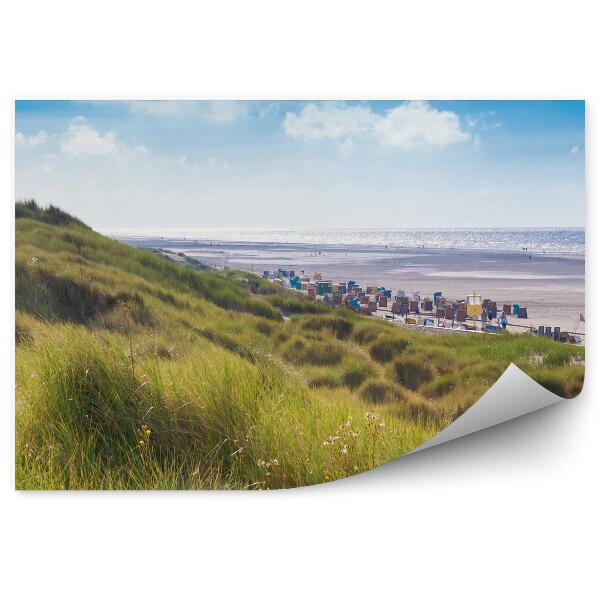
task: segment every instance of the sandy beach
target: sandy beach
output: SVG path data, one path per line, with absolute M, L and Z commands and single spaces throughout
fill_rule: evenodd
M 178 252 L 183 252 L 212 266 L 238 268 L 261 273 L 265 270 L 275 270 L 280 267 L 305 271 L 312 275 L 319 270 L 324 278 L 339 281 L 355 279 L 362 285 L 383 285 L 395 291 L 400 288 L 410 294 L 416 289 L 424 296 L 431 296 L 434 291 L 441 291 L 450 299 L 463 299 L 474 290 L 484 297 L 497 301 L 500 306 L 505 303 L 517 303 L 528 308 L 528 319 L 511 318 L 509 322 L 521 325 L 546 325 L 559 326 L 563 330 L 572 331 L 577 324 L 579 314 L 585 312 L 585 258 L 578 254 L 546 254 L 542 253 L 424 248 L 391 248 L 363 245 L 320 245 L 293 243 L 274 243 L 188 240 L 153 237 L 118 237 L 121 241 L 140 247 L 159 247 Z M 578 323 L 578 332 L 585 333 L 585 323 Z

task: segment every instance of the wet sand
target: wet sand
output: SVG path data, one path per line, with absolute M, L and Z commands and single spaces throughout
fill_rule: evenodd
M 361 286 L 372 285 L 384 285 L 395 293 L 399 288 L 409 294 L 418 289 L 422 296 L 432 296 L 434 291 L 442 291 L 446 297 L 460 301 L 473 291 L 497 301 L 500 309 L 504 303 L 517 303 L 528 308 L 528 319 L 511 318 L 509 322 L 521 325 L 546 325 L 557 326 L 566 331 L 573 331 L 580 313 L 585 312 L 585 261 L 583 256 L 571 254 L 533 254 L 523 251 L 518 252 L 415 248 L 390 248 L 370 246 L 311 245 L 288 243 L 274 243 L 204 242 L 197 240 L 154 238 L 130 238 L 118 237 L 121 241 L 140 247 L 161 247 L 177 252 L 181 251 L 210 265 L 244 269 L 260 273 L 264 270 L 276 270 L 280 267 L 304 271 L 311 276 L 318 270 L 325 279 L 336 281 L 358 280 Z M 578 332 L 585 332 L 585 323 L 578 323 Z

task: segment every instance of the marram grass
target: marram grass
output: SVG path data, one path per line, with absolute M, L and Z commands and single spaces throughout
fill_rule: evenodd
M 349 401 L 344 393 L 336 394 L 325 402 L 314 396 L 298 377 L 287 374 L 275 360 L 266 357 L 253 363 L 219 348 L 204 347 L 177 361 L 152 357 L 141 361 L 131 357 L 126 341 L 113 334 L 91 332 L 80 326 L 64 325 L 57 329 L 49 326 L 40 342 L 21 344 L 17 351 L 18 372 L 17 437 L 17 481 L 20 488 L 56 489 L 239 488 L 287 487 L 317 483 L 359 472 L 398 456 L 435 433 L 435 424 L 423 428 L 388 415 L 375 417 L 386 423 L 374 449 L 367 420 L 375 411 L 367 404 Z M 357 436 L 337 439 L 339 429 L 350 421 Z

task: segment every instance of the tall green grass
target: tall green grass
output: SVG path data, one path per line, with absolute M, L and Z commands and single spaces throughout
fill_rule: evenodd
M 17 349 L 19 392 L 17 416 L 17 487 L 42 489 L 241 488 L 287 487 L 317 483 L 370 468 L 373 456 L 365 419 L 370 407 L 356 403 L 349 405 L 342 396 L 322 402 L 296 376 L 281 369 L 277 362 L 266 358 L 251 363 L 220 348 L 200 349 L 183 360 L 140 359 L 117 334 L 95 334 L 79 326 L 47 327 L 38 342 L 24 342 Z M 374 457 L 377 465 L 409 450 L 415 440 L 423 441 L 436 431 L 433 426 L 424 429 L 388 416 L 385 433 L 378 437 Z M 350 456 L 325 444 L 351 416 L 358 432 Z

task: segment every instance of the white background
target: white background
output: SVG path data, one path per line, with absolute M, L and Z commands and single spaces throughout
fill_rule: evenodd
M 598 138 L 597 18 L 585 2 L 358 2 L 352 1 L 252 2 L 53 2 L 6 3 L 0 18 L 1 152 L 5 200 L 2 206 L 2 308 L 0 513 L 1 589 L 4 598 L 169 598 L 173 597 L 374 598 L 598 598 L 598 585 L 600 400 L 596 358 L 598 329 L 595 313 L 599 287 L 591 268 L 598 263 L 595 142 Z M 493 98 L 584 98 L 588 101 L 587 158 L 588 334 L 586 387 L 580 398 L 433 450 L 404 459 L 350 480 L 313 488 L 267 493 L 15 493 L 13 470 L 13 196 L 13 98 L 42 97 L 186 97 Z

